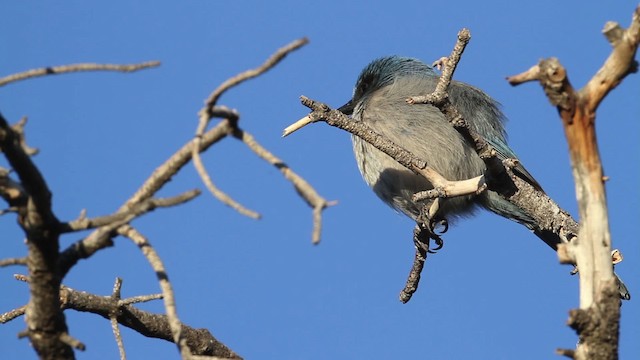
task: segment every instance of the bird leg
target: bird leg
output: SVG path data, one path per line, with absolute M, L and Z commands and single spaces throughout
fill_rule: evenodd
M 430 253 L 434 253 L 443 247 L 443 240 L 440 235 L 446 233 L 448 229 L 448 221 L 444 218 L 438 215 L 438 212 L 440 208 L 441 198 L 437 198 L 429 205 L 425 204 L 422 208 L 418 218 L 417 225 L 423 233 L 422 236 L 427 238 L 423 243 L 426 243 L 426 251 Z M 430 250 L 429 246 L 430 240 L 434 240 L 436 243 L 436 247 Z M 436 231 L 438 227 L 442 227 L 442 230 Z M 416 238 L 414 233 L 414 243 Z

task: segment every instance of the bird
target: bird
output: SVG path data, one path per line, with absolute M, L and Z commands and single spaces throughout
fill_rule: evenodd
M 415 155 L 448 180 L 465 180 L 481 175 L 485 172 L 485 163 L 476 152 L 473 145 L 463 138 L 436 107 L 429 105 L 413 105 L 406 102 L 406 98 L 433 92 L 439 80 L 439 76 L 432 67 L 417 59 L 397 56 L 389 56 L 376 59 L 364 68 L 357 79 L 352 99 L 337 109 L 354 120 L 363 122 L 373 130 Z M 390 157 L 357 136 L 352 136 L 353 149 L 358 167 L 365 181 L 382 201 L 418 222 L 424 201 L 416 202 L 411 198 L 415 193 L 434 188 L 428 180 L 406 168 Z M 472 130 L 479 134 L 494 148 L 499 159 L 518 158 L 507 144 L 505 126 L 506 119 L 497 102 L 478 88 L 458 81 L 452 81 L 448 91 L 451 102 L 466 120 Z M 472 214 L 480 207 L 525 225 L 533 225 L 533 219 L 525 212 L 493 191 L 487 190 L 477 195 L 468 195 L 442 199 L 437 215 L 450 222 Z M 519 160 L 513 172 L 542 192 L 542 188 Z M 555 247 L 557 239 L 544 239 L 550 246 Z
M 462 136 L 436 107 L 424 104 L 416 105 L 407 103 L 406 98 L 433 92 L 439 80 L 439 75 L 432 67 L 415 58 L 395 56 L 377 58 L 367 65 L 358 76 L 351 99 L 338 110 L 355 121 L 362 122 L 375 131 L 415 155 L 448 180 L 465 180 L 484 174 L 486 168 L 484 162 L 476 152 L 473 145 Z M 425 178 L 410 171 L 392 158 L 353 134 L 352 139 L 354 153 L 359 170 L 365 181 L 382 201 L 401 213 L 418 222 L 425 202 L 411 199 L 415 193 L 433 188 L 432 184 Z M 505 127 L 506 118 L 500 108 L 500 104 L 478 88 L 459 81 L 452 81 L 447 91 L 451 102 L 465 119 L 471 129 L 485 139 L 494 149 L 498 159 L 519 159 L 508 145 Z M 561 241 L 559 236 L 549 231 L 540 231 L 529 214 L 494 191 L 487 189 L 482 193 L 441 199 L 437 217 L 449 223 L 473 214 L 477 208 L 482 208 L 508 219 L 518 222 L 531 230 L 554 250 Z M 516 161 L 513 173 L 541 192 L 542 187 L 520 161 Z M 631 295 L 618 277 L 620 297 L 628 300 Z

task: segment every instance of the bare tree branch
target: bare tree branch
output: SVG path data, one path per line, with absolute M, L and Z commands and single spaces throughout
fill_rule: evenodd
M 572 87 L 565 69 L 556 58 L 541 60 L 538 64 L 522 74 L 507 78 L 513 86 L 525 81 L 538 80 L 550 101 L 557 109 L 562 120 L 569 148 L 581 221 L 578 241 L 568 244 L 562 251 L 565 257 L 575 258 L 580 272 L 580 308 L 570 311 L 569 325 L 577 331 L 580 340 L 575 351 L 559 349 L 558 353 L 577 359 L 618 359 L 618 347 L 620 307 L 618 294 L 625 285 L 617 283 L 611 262 L 611 242 L 604 184 L 604 175 L 596 138 L 595 115 L 597 107 L 608 93 L 612 90 L 630 73 L 637 71 L 637 63 L 634 58 L 640 41 L 640 5 L 635 9 L 630 27 L 626 31 L 614 23 L 607 23 L 603 32 L 613 47 L 612 52 L 600 69 L 583 88 L 577 91 Z
M 314 210 L 314 216 L 312 237 L 312 241 L 315 245 L 320 242 L 321 230 L 321 218 L 322 210 L 329 206 L 336 205 L 335 201 L 328 201 L 319 195 L 312 186 L 292 170 L 280 159 L 259 144 L 252 135 L 236 126 L 232 134 L 236 138 L 241 141 L 246 145 L 257 155 L 261 158 L 277 168 L 281 172 L 285 178 L 291 182 L 298 193 Z
M 121 360 L 126 360 L 126 354 L 120 330 L 118 325 L 117 316 L 117 312 L 112 312 L 109 317 L 113 332 L 115 337 L 119 352 Z M 114 301 L 118 301 L 119 304 L 121 300 L 121 296 L 122 278 L 116 278 L 114 285 L 113 291 L 111 297 Z
M 118 229 L 120 234 L 132 240 L 140 249 L 149 262 L 151 266 L 156 273 L 162 292 L 168 321 L 173 338 L 174 343 L 178 345 L 183 359 L 188 359 L 191 353 L 182 332 L 181 324 L 178 317 L 173 290 L 163 263 L 158 254 L 146 238 L 135 229 L 129 225 L 124 225 Z
M 83 214 L 77 219 L 69 222 L 60 224 L 60 232 L 64 233 L 69 232 L 78 231 L 106 226 L 116 222 L 129 222 L 135 218 L 152 211 L 159 207 L 169 207 L 179 205 L 189 201 L 201 194 L 200 190 L 194 189 L 173 197 L 167 198 L 150 198 L 137 204 L 133 207 L 125 211 L 118 212 L 114 214 L 89 219 Z
M 0 260 L 0 267 L 4 267 L 14 265 L 26 265 L 27 263 L 27 259 L 28 258 L 25 257 L 21 258 L 9 258 Z
M 11 126 L 0 113 L 0 148 L 20 180 L 20 185 L 25 190 L 26 201 L 21 202 L 18 209 L 18 221 L 26 235 L 26 241 L 28 250 L 27 263 L 31 280 L 29 284 L 31 297 L 26 309 L 27 330 L 23 331 L 24 336 L 29 337 L 34 348 L 42 359 L 73 358 L 73 351 L 70 343 L 64 315 L 60 309 L 58 293 L 61 279 L 58 275 L 56 263 L 58 258 L 59 245 L 58 222 L 51 205 L 51 193 L 44 178 L 23 147 L 20 134 Z
M 0 323 L 3 324 L 8 322 L 18 317 L 23 315 L 26 311 L 26 305 L 20 307 L 4 313 L 0 315 Z
M 137 204 L 145 201 L 153 196 L 175 175 L 186 165 L 191 158 L 191 149 L 194 144 L 194 139 L 188 142 L 161 165 L 147 178 L 135 193 L 119 208 L 118 212 L 128 212 L 131 208 L 135 208 Z M 61 257 L 59 265 L 61 269 L 61 274 L 65 274 L 78 260 L 88 258 L 101 249 L 112 246 L 112 233 L 117 227 L 111 225 L 97 229 L 85 238 L 69 246 L 61 253 Z M 214 127 L 206 132 L 202 138 L 201 151 L 204 151 L 212 145 L 226 136 L 227 133 L 231 131 L 230 125 L 226 121 L 222 121 Z
M 243 82 L 258 76 L 264 73 L 274 67 L 290 53 L 300 48 L 310 41 L 306 38 L 302 38 L 292 42 L 285 46 L 279 49 L 260 66 L 254 69 L 251 69 L 237 75 L 225 81 L 209 95 L 205 102 L 205 106 L 200 110 L 199 115 L 201 120 L 196 134 L 202 133 L 207 126 L 206 122 L 214 116 L 211 112 L 221 95 L 233 87 L 238 85 Z M 204 123 L 202 119 L 207 119 Z
M 37 151 L 26 145 L 23 129 L 26 117 L 11 128 L 0 114 L 0 147 L 19 177 L 20 183 L 9 178 L 9 171 L 0 168 L 0 194 L 19 215 L 20 222 L 27 233 L 28 243 L 33 243 L 35 247 L 46 245 L 40 252 L 31 249 L 26 262 L 30 268 L 29 285 L 32 290 L 31 300 L 38 300 L 42 295 L 34 293 L 33 289 L 46 283 L 46 308 L 32 306 L 31 302 L 24 308 L 30 326 L 21 335 L 29 337 L 42 358 L 74 358 L 71 348 L 84 349 L 84 344 L 68 335 L 63 314 L 60 310 L 60 281 L 78 260 L 88 258 L 101 249 L 113 245 L 113 238 L 119 234 L 131 238 L 141 249 L 158 275 L 167 313 L 165 320 L 160 315 L 153 320 L 166 322 L 166 337 L 178 344 L 183 358 L 189 358 L 194 354 L 214 355 L 227 358 L 238 358 L 238 356 L 216 341 L 217 345 L 210 341 L 205 345 L 193 347 L 193 336 L 203 337 L 203 330 L 194 331 L 181 325 L 176 313 L 175 302 L 169 281 L 161 261 L 147 240 L 128 224 L 131 220 L 156 208 L 175 205 L 191 199 L 200 193 L 196 190 L 168 199 L 156 199 L 152 197 L 193 157 L 198 162 L 199 154 L 224 137 L 234 134 L 262 158 L 278 168 L 313 208 L 314 224 L 313 241 L 318 242 L 320 235 L 321 210 L 332 204 L 320 197 L 310 185 L 292 171 L 279 159 L 258 144 L 252 136 L 237 128 L 238 112 L 215 104 L 219 97 L 227 90 L 248 79 L 258 76 L 274 66 L 290 52 L 307 43 L 307 39 L 300 39 L 279 50 L 261 66 L 230 79 L 218 87 L 209 97 L 200 113 L 208 115 L 206 121 L 200 123 L 202 129 L 193 140 L 187 143 L 152 173 L 142 185 L 114 214 L 88 219 L 84 210 L 78 219 L 65 223 L 60 223 L 51 210 L 50 193 L 43 178 L 28 157 Z M 159 65 L 158 61 L 139 64 L 123 65 L 79 64 L 35 70 L 4 78 L 0 85 L 33 77 L 67 72 L 97 70 L 131 71 Z M 89 236 L 73 244 L 59 254 L 58 246 L 59 234 L 95 228 Z M 158 296 L 143 296 L 119 301 L 119 306 L 128 306 L 133 303 L 158 298 Z M 124 359 L 124 350 L 113 314 L 105 316 L 112 322 L 121 354 Z M 224 118 L 210 130 L 204 131 L 211 117 Z M 49 316 L 35 326 L 31 326 L 42 309 L 46 309 L 41 313 Z M 21 308 L 6 314 L 3 319 L 13 318 L 22 313 Z M 17 264 L 23 261 L 15 259 L 4 259 L 0 264 L 4 265 Z M 138 330 L 144 335 L 153 336 L 158 330 Z M 48 268 L 31 269 L 46 263 Z M 56 325 L 44 329 L 40 324 Z M 212 344 L 217 348 L 213 353 L 209 352 Z M 120 297 L 115 288 L 112 297 Z
M 226 81 L 213 91 L 205 101 L 205 105 L 199 112 L 199 121 L 195 137 L 196 145 L 192 150 L 192 156 L 195 167 L 204 184 L 217 199 L 242 214 L 255 219 L 259 219 L 260 215 L 256 212 L 245 207 L 220 190 L 213 182 L 206 169 L 199 155 L 199 150 L 201 142 L 201 138 L 210 120 L 220 111 L 215 111 L 217 101 L 222 94 L 231 88 L 245 81 L 260 75 L 269 70 L 279 63 L 285 56 L 308 43 L 306 37 L 295 41 L 279 49 L 260 66 L 254 69 L 248 70 L 231 78 Z M 239 118 L 238 112 L 228 112 L 224 117 L 235 127 Z
M 167 316 L 162 314 L 155 314 L 147 312 L 126 304 L 129 299 L 116 300 L 111 296 L 100 296 L 75 290 L 65 286 L 60 290 L 64 308 L 93 313 L 109 319 L 111 314 L 117 314 L 118 323 L 134 330 L 145 336 L 174 342 L 171 328 Z M 181 331 L 192 354 L 197 355 L 205 355 L 236 359 L 241 359 L 238 355 L 216 339 L 207 329 L 197 329 L 181 324 Z
M 118 64 L 81 63 L 35 69 L 26 71 L 21 73 L 13 74 L 0 79 L 0 87 L 11 83 L 36 77 L 74 72 L 91 71 L 107 71 L 132 72 L 148 68 L 156 67 L 160 65 L 160 61 L 150 61 L 136 64 L 126 64 L 122 65 Z

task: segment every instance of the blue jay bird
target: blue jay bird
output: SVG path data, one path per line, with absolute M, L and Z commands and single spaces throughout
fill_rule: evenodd
M 486 165 L 473 148 L 453 127 L 438 109 L 430 105 L 410 105 L 405 100 L 410 97 L 432 93 L 440 78 L 431 67 L 416 59 L 394 56 L 376 59 L 364 68 L 357 80 L 352 99 L 338 110 L 351 117 L 355 121 L 361 121 L 380 134 L 417 156 L 448 180 L 466 180 L 483 174 Z M 352 136 L 353 148 L 359 169 L 365 181 L 384 202 L 417 221 L 424 202 L 415 203 L 411 198 L 415 193 L 433 188 L 427 180 L 405 168 L 390 157 L 358 137 Z M 464 83 L 453 81 L 448 90 L 450 99 L 472 129 L 484 138 L 496 151 L 499 159 L 518 158 L 507 144 L 504 126 L 505 118 L 497 102 L 480 90 Z M 522 224 L 531 229 L 535 229 L 535 224 L 529 215 L 494 191 L 486 190 L 480 194 L 442 199 L 437 216 L 449 220 L 469 214 L 476 208 L 481 207 L 506 218 Z M 514 169 L 514 173 L 542 192 L 541 186 L 520 163 Z M 554 250 L 561 240 L 557 235 L 545 232 L 533 231 Z M 621 281 L 621 298 L 628 299 L 629 295 Z

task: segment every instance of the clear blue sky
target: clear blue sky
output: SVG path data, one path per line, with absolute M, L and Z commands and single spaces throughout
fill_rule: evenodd
M 395 53 L 430 61 L 450 53 L 458 29 L 469 27 L 473 36 L 455 78 L 479 86 L 502 103 L 509 122 L 510 143 L 525 165 L 555 200 L 576 216 L 576 201 L 565 141 L 557 114 L 536 83 L 511 88 L 503 78 L 527 69 L 543 57 L 557 56 L 567 68 L 574 87 L 581 87 L 609 55 L 610 47 L 599 31 L 609 19 L 627 26 L 636 3 L 628 0 L 611 2 L 555 1 L 502 1 L 423 2 L 331 1 L 306 6 L 298 1 L 272 1 L 111 2 L 90 6 L 80 1 L 57 3 L 4 2 L 2 6 L 0 76 L 39 67 L 81 62 L 126 63 L 160 59 L 162 67 L 132 74 L 108 73 L 81 73 L 35 79 L 0 88 L 0 111 L 12 122 L 29 115 L 28 141 L 42 151 L 35 159 L 53 191 L 55 211 L 62 220 L 74 219 L 84 207 L 90 217 L 114 212 L 161 162 L 192 137 L 203 100 L 222 80 L 263 62 L 274 50 L 296 38 L 308 36 L 312 43 L 291 55 L 272 71 L 224 95 L 219 103 L 240 110 L 242 126 L 311 183 L 323 196 L 340 202 L 325 212 L 322 244 L 311 246 L 311 211 L 276 170 L 262 162 L 236 140 L 226 139 L 202 157 L 218 185 L 236 199 L 265 216 L 258 222 L 239 215 L 207 194 L 184 206 L 156 211 L 132 223 L 153 243 L 164 260 L 175 289 L 180 319 L 192 326 L 209 328 L 216 337 L 248 359 L 407 358 L 456 359 L 553 359 L 555 347 L 573 347 L 577 337 L 565 324 L 569 310 L 578 305 L 578 281 L 544 244 L 519 225 L 484 212 L 454 225 L 446 235 L 444 249 L 428 259 L 419 291 L 407 306 L 397 300 L 412 261 L 411 222 L 381 203 L 362 181 L 353 158 L 348 134 L 318 123 L 282 140 L 282 129 L 308 112 L 297 100 L 301 94 L 339 107 L 349 98 L 359 70 L 374 58 Z M 640 200 L 638 191 L 640 79 L 633 74 L 603 102 L 598 113 L 598 135 L 608 181 L 607 186 L 613 242 L 627 257 L 617 270 L 636 297 L 622 307 L 620 354 L 622 359 L 640 358 L 640 248 L 637 228 Z M 109 295 L 116 275 L 124 279 L 123 297 L 160 292 L 154 275 L 138 249 L 125 239 L 117 238 L 116 245 L 77 265 L 63 283 L 75 289 Z M 108 322 L 94 315 L 66 311 L 70 332 L 88 346 L 78 359 L 114 359 L 119 355 Z M 178 357 L 173 344 L 143 337 L 124 328 L 124 343 L 130 359 Z M 0 327 L 0 358 L 35 358 L 26 340 L 16 339 L 25 322 L 21 318 Z M 11 277 L 25 268 L 0 268 L 0 312 L 26 303 L 29 289 Z M 1 257 L 24 256 L 23 233 L 16 227 L 14 214 L 0 217 Z M 190 166 L 161 192 L 162 197 L 203 186 Z M 63 237 L 63 248 L 82 237 L 82 233 Z M 160 301 L 142 308 L 162 312 Z

